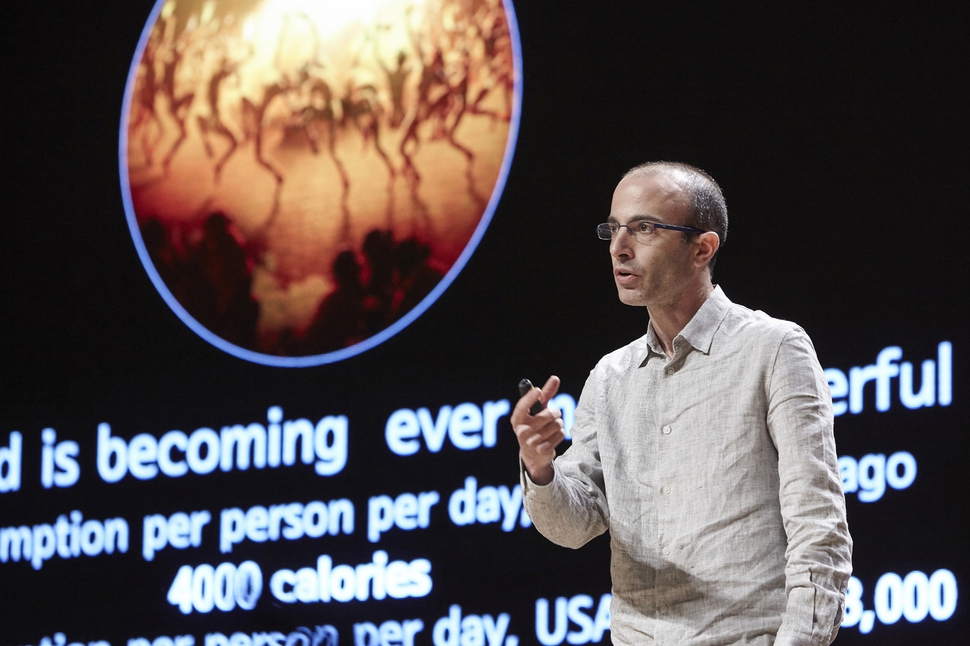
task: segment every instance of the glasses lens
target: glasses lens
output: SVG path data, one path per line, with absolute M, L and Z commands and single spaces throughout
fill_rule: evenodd
M 610 240 L 615 230 L 614 227 L 615 226 L 608 223 L 605 223 L 597 225 L 597 234 L 600 239 L 605 240 Z
M 645 221 L 641 221 L 628 225 L 628 229 L 634 238 L 639 241 L 643 241 L 648 237 L 653 235 L 655 231 L 653 223 Z

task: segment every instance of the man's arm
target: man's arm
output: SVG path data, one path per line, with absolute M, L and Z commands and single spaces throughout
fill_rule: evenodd
M 608 529 L 609 516 L 591 409 L 596 407 L 588 399 L 596 399 L 594 377 L 591 373 L 576 413 L 576 420 L 572 429 L 572 446 L 561 456 L 556 459 L 555 448 L 564 436 L 559 411 L 549 408 L 532 416 L 527 413 L 537 399 L 547 403 L 558 390 L 559 379 L 552 376 L 539 394 L 534 390 L 522 397 L 513 410 L 511 420 L 520 445 L 521 482 L 525 507 L 538 530 L 552 542 L 565 547 L 578 548 Z
M 776 646 L 827 645 L 835 638 L 842 618 L 844 594 L 851 571 L 851 541 L 846 522 L 845 505 L 835 446 L 830 392 L 810 340 L 798 327 L 787 334 L 779 346 L 768 382 L 768 427 L 778 452 L 779 492 L 782 515 L 788 541 L 786 553 L 786 610 L 775 642 Z

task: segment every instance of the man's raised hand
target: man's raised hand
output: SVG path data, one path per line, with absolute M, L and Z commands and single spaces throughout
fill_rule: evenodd
M 556 447 L 564 438 L 563 424 L 560 411 L 546 406 L 558 391 L 560 379 L 551 375 L 541 390 L 534 387 L 521 397 L 514 408 L 510 419 L 519 443 L 521 459 L 532 481 L 539 485 L 551 483 L 554 474 L 552 462 L 556 455 Z M 529 411 L 537 402 L 546 407 L 532 416 Z

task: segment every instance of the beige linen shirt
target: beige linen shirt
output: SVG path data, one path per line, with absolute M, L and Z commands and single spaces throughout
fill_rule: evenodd
M 810 339 L 800 327 L 733 304 L 718 286 L 674 342 L 674 357 L 666 357 L 651 325 L 645 336 L 601 359 L 590 374 L 577 407 L 570 448 L 554 461 L 554 481 L 541 487 L 521 473 L 526 508 L 539 531 L 556 544 L 576 548 L 609 529 L 612 554 L 612 638 L 615 645 L 829 645 L 841 623 L 845 589 L 851 572 L 851 545 L 834 439 L 830 393 Z

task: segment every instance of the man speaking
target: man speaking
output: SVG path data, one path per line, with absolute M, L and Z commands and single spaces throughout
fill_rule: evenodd
M 851 545 L 835 448 L 830 393 L 810 339 L 799 326 L 735 304 L 712 282 L 711 268 L 727 232 L 727 210 L 720 188 L 705 172 L 685 164 L 656 161 L 630 170 L 615 188 L 609 220 L 596 228 L 600 238 L 608 241 L 620 301 L 647 308 L 650 320 L 644 336 L 602 358 L 591 372 L 577 407 L 570 448 L 557 459 L 555 449 L 564 436 L 559 412 L 548 408 L 531 416 L 530 408 L 555 396 L 560 383 L 556 377 L 521 397 L 510 418 L 519 442 L 525 505 L 539 532 L 557 544 L 577 548 L 609 529 L 611 540 L 612 638 L 615 645 L 827 645 L 834 639 L 841 622 L 844 594 L 851 570 Z

